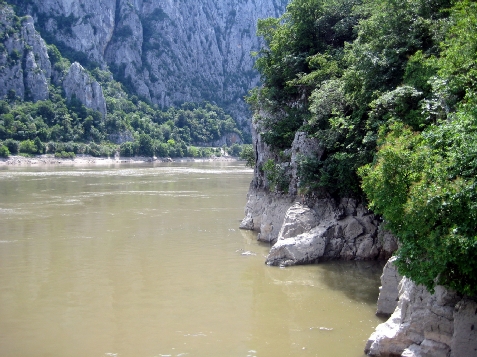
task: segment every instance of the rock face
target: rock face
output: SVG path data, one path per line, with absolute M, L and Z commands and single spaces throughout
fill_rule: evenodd
M 297 202 L 287 210 L 277 241 L 272 247 L 266 260 L 267 264 L 284 266 L 316 262 L 322 260 L 339 259 L 354 260 L 388 259 L 397 247 L 395 240 L 391 235 L 378 234 L 379 221 L 361 205 L 357 204 L 355 200 L 349 199 L 342 199 L 338 206 L 332 200 L 328 199 L 323 199 L 315 201 L 315 207 L 310 208 Z M 384 241 L 383 237 L 388 237 L 389 241 Z
M 403 278 L 397 283 L 397 276 L 391 260 L 386 266 L 382 281 L 383 285 L 380 295 L 380 300 L 387 283 L 386 289 L 391 292 L 389 296 L 391 301 L 394 294 L 394 289 L 399 288 L 399 300 L 395 309 L 388 321 L 378 326 L 367 342 L 365 352 L 371 356 L 436 357 L 464 357 L 477 356 L 477 302 L 460 296 L 440 286 L 436 287 L 434 294 L 430 294 L 425 287 L 417 285 L 407 278 Z M 378 302 L 378 311 L 385 309 L 381 301 L 381 309 Z M 390 301 L 385 304 L 387 310 L 392 305 Z
M 0 88 L 0 97 L 5 97 L 10 94 L 20 98 L 21 100 L 27 99 L 35 101 L 47 99 L 49 94 L 48 85 L 51 74 L 51 67 L 45 43 L 35 30 L 32 17 L 27 16 L 16 21 L 15 15 L 12 9 L 8 6 L 0 5 L 0 32 L 3 38 L 0 50 L 0 82 L 4 84 Z
M 284 155 L 289 155 L 290 163 L 284 165 L 283 175 L 289 178 L 288 193 L 270 192 L 270 185 L 262 168 L 269 159 L 280 161 L 262 140 L 259 130 L 255 123 L 252 127 L 253 142 L 256 152 L 256 164 L 253 178 L 248 195 L 248 200 L 245 210 L 245 216 L 239 228 L 259 231 L 258 240 L 265 242 L 274 243 L 266 260 L 266 264 L 284 266 L 311 263 L 323 260 L 339 259 L 356 260 L 388 259 L 397 248 L 396 239 L 391 235 L 379 229 L 380 221 L 360 203 L 356 199 L 344 198 L 338 201 L 332 198 L 304 197 L 299 194 L 300 179 L 298 175 L 298 161 L 301 156 L 312 156 L 319 159 L 324 152 L 316 139 L 308 138 L 304 132 L 297 132 L 291 148 Z
M 199 2 L 184 0 L 165 1 L 129 0 L 85 0 L 81 1 L 63 0 L 9 0 L 42 23 L 42 29 L 55 43 L 87 55 L 90 61 L 103 65 L 108 64 L 118 76 L 130 85 L 138 95 L 164 107 L 187 101 L 210 100 L 222 105 L 237 118 L 248 119 L 249 114 L 242 98 L 259 80 L 258 74 L 253 68 L 253 61 L 249 52 L 259 50 L 259 39 L 255 36 L 257 19 L 261 18 L 276 17 L 283 13 L 288 0 L 258 0 L 228 1 L 204 0 Z
M 383 272 L 381 276 L 381 285 L 377 305 L 377 310 L 375 314 L 383 316 L 390 316 L 394 311 L 397 306 L 399 299 L 399 292 L 398 287 L 400 280 L 401 282 L 402 276 L 398 272 L 396 266 L 394 265 L 395 257 L 391 257 L 387 262 L 384 267 Z
M 74 96 L 84 105 L 89 108 L 96 110 L 102 113 L 103 117 L 106 115 L 106 104 L 102 89 L 99 83 L 92 79 L 81 65 L 77 61 L 70 66 L 70 68 L 63 81 L 63 88 L 68 99 L 70 99 Z
M 35 29 L 33 17 L 27 16 L 18 19 L 10 6 L 0 5 L 0 28 L 3 38 L 0 56 L 0 80 L 3 84 L 0 88 L 0 98 L 14 95 L 22 100 L 30 100 L 35 101 L 49 99 L 49 85 L 53 78 L 57 78 L 64 89 L 69 100 L 73 95 L 87 107 L 97 110 L 106 116 L 106 105 L 101 86 L 96 81 L 92 80 L 82 66 L 78 63 L 73 63 L 64 77 L 53 71 L 45 42 Z

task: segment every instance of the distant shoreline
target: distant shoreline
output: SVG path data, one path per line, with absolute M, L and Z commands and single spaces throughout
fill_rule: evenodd
M 0 158 L 0 167 L 5 166 L 35 166 L 33 167 L 48 165 L 72 166 L 99 165 L 142 163 L 153 162 L 209 162 L 226 162 L 243 161 L 237 157 L 228 156 L 201 158 L 184 157 L 182 158 L 162 158 L 142 157 L 138 156 L 134 157 L 96 157 L 88 155 L 78 155 L 74 158 L 58 158 L 50 154 L 46 154 L 28 157 L 12 155 L 7 158 Z

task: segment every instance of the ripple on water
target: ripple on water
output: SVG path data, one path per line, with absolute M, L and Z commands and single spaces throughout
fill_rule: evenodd
M 44 179 L 51 177 L 103 177 L 118 176 L 122 177 L 161 176 L 173 176 L 195 174 L 217 175 L 247 173 L 251 173 L 252 170 L 243 166 L 229 166 L 221 168 L 205 168 L 183 167 L 156 167 L 119 169 L 107 170 L 85 170 L 31 171 L 0 171 L 0 179 L 14 179 L 19 176 L 24 177 L 31 177 L 35 180 Z

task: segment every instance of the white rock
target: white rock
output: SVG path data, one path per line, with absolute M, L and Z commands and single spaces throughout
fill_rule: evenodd
M 63 81 L 63 87 L 68 98 L 72 98 L 73 95 L 84 105 L 89 108 L 96 110 L 102 113 L 103 117 L 106 115 L 106 104 L 102 89 L 98 82 L 89 77 L 88 73 L 85 70 L 78 62 L 74 62 L 71 66 Z
M 384 267 L 383 272 L 381 276 L 381 284 L 380 291 L 377 304 L 377 308 L 376 315 L 391 315 L 396 308 L 399 300 L 399 294 L 398 285 L 402 278 L 394 264 L 395 259 L 397 258 L 393 257 L 388 260 L 388 261 Z

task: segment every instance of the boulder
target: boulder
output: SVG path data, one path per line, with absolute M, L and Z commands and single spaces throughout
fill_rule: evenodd
M 282 240 L 288 238 L 296 236 L 309 230 L 317 225 L 317 217 L 313 210 L 297 202 L 287 210 L 287 211 L 284 219 L 279 233 L 278 240 Z
M 281 224 L 281 228 L 276 242 L 272 247 L 266 260 L 266 264 L 273 265 L 286 266 L 316 262 L 322 260 L 336 259 L 353 260 L 369 260 L 376 259 L 383 255 L 383 242 L 378 239 L 377 222 L 372 214 L 364 214 L 362 206 L 357 207 L 354 200 L 344 200 L 338 206 L 331 200 L 320 200 L 322 207 L 316 205 L 312 208 L 300 203 L 296 202 L 288 208 Z M 270 234 L 269 229 L 262 220 L 260 235 L 265 230 L 266 234 Z M 343 205 L 344 202 L 352 205 Z M 250 222 L 248 217 L 245 222 Z

